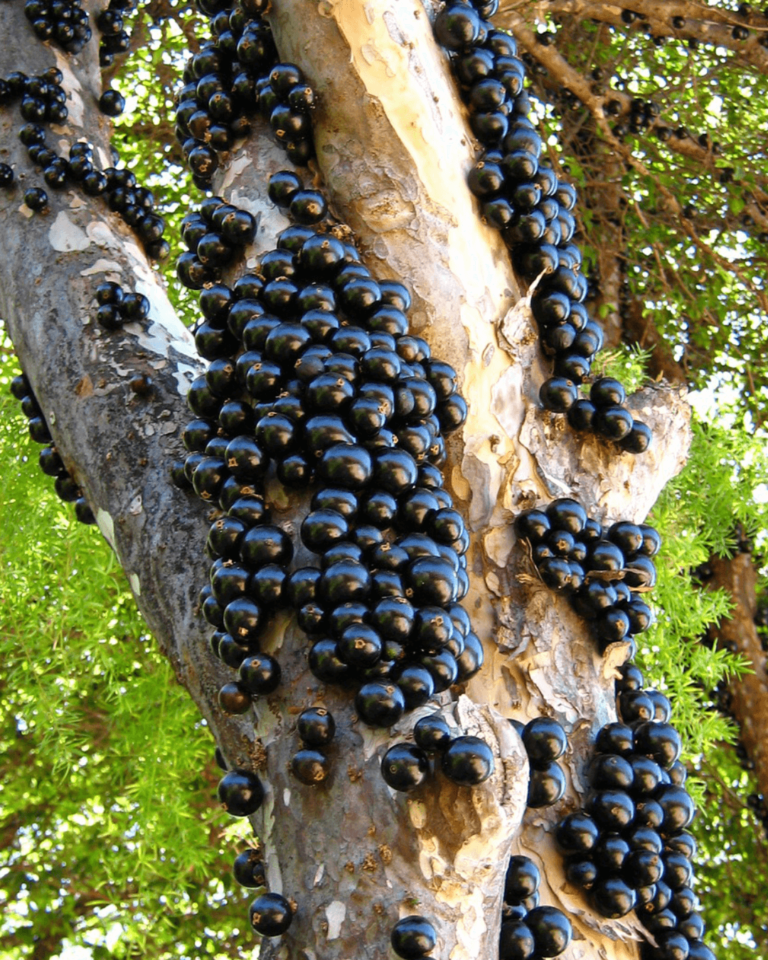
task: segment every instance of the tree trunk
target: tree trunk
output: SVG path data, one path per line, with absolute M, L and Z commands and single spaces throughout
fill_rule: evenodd
M 764 734 L 768 727 L 768 679 L 766 673 L 766 655 L 761 645 L 756 626 L 758 576 L 751 553 L 738 552 L 732 558 L 712 557 L 707 565 L 712 574 L 706 581 L 706 589 L 726 591 L 733 603 L 731 614 L 709 631 L 709 639 L 719 646 L 727 646 L 747 659 L 753 671 L 728 684 L 733 714 L 739 726 L 739 736 L 754 767 L 755 777 L 761 794 L 768 797 L 768 746 Z
M 681 391 L 657 385 L 631 398 L 629 407 L 654 429 L 655 446 L 643 456 L 620 455 L 596 439 L 573 435 L 561 418 L 538 409 L 538 387 L 547 375 L 525 291 L 520 289 L 498 234 L 484 226 L 464 180 L 474 154 L 466 118 L 424 10 L 398 0 L 326 2 L 315 8 L 297 0 L 276 0 L 271 18 L 281 56 L 299 63 L 321 98 L 315 124 L 318 164 L 339 218 L 350 224 L 374 276 L 403 278 L 415 293 L 411 323 L 457 371 L 471 411 L 463 433 L 450 442 L 445 479 L 471 530 L 470 592 L 464 604 L 485 647 L 486 667 L 464 688 L 442 693 L 437 700 L 457 732 L 481 735 L 493 748 L 496 773 L 477 789 L 458 787 L 436 774 L 414 794 L 393 793 L 378 769 L 388 744 L 407 738 L 415 721 L 433 706 L 409 714 L 388 733 L 365 728 L 346 693 L 321 685 L 307 669 L 306 638 L 286 611 L 263 648 L 279 652 L 285 683 L 244 718 L 224 715 L 216 692 L 232 675 L 209 654 L 206 627 L 196 615 L 196 595 L 205 578 L 206 509 L 166 481 L 170 460 L 181 455 L 186 388 L 203 366 L 134 238 L 101 201 L 69 189 L 51 197 L 50 213 L 27 215 L 20 189 L 39 180 L 17 139 L 15 108 L 0 112 L 4 160 L 14 165 L 21 186 L 0 196 L 6 247 L 0 263 L 0 309 L 66 465 L 86 492 L 100 526 L 122 563 L 141 611 L 232 766 L 256 768 L 265 779 L 266 802 L 251 821 L 266 851 L 268 887 L 296 901 L 298 913 L 284 938 L 264 942 L 261 957 L 334 960 L 389 957 L 388 936 L 399 915 L 424 914 L 439 931 L 435 956 L 460 960 L 496 957 L 501 897 L 508 856 L 519 851 L 545 867 L 541 902 L 565 909 L 576 931 L 565 958 L 636 958 L 641 928 L 633 916 L 612 922 L 599 917 L 566 881 L 550 834 L 557 820 L 581 804 L 583 763 L 596 728 L 614 718 L 614 671 L 627 655 L 622 644 L 599 657 L 585 623 L 536 579 L 510 524 L 520 509 L 572 494 L 600 521 L 643 520 L 665 482 L 682 467 L 689 442 L 688 411 Z M 0 5 L 0 34 L 20 40 L 0 48 L 0 72 L 40 73 L 55 61 L 65 73 L 71 119 L 55 133 L 69 143 L 83 136 L 94 142 L 106 168 L 107 124 L 96 111 L 98 80 L 95 42 L 69 60 L 47 45 L 27 42 L 22 8 Z M 509 717 L 524 721 L 542 714 L 557 717 L 569 733 L 567 797 L 553 808 L 526 812 L 527 759 Z M 261 215 L 259 237 L 246 262 L 271 245 L 281 217 L 266 199 L 265 174 L 288 165 L 260 127 L 225 168 L 217 188 L 233 201 Z M 331 775 L 322 785 L 304 788 L 289 774 L 298 711 L 318 701 L 329 708 L 338 722 Z M 110 278 L 151 298 L 150 320 L 107 334 L 94 323 L 93 285 Z M 277 520 L 296 538 L 303 503 L 274 482 L 268 491 Z M 155 389 L 147 400 L 130 393 L 125 379 L 136 370 L 151 374 Z

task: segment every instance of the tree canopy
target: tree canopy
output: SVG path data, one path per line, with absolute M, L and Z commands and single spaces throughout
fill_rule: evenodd
M 695 438 L 689 465 L 654 506 L 651 520 L 665 538 L 654 599 L 659 623 L 643 637 L 638 659 L 649 677 L 672 696 L 701 806 L 695 832 L 701 844 L 698 887 L 713 946 L 739 960 L 768 950 L 766 811 L 736 724 L 716 708 L 728 707 L 725 691 L 751 668 L 733 650 L 717 642 L 718 624 L 732 609 L 727 593 L 702 589 L 709 560 L 750 550 L 760 569 L 768 526 L 764 421 L 768 407 L 768 381 L 764 344 L 768 193 L 765 149 L 768 16 L 743 4 L 627 0 L 621 9 L 600 0 L 552 0 L 548 3 L 506 2 L 495 19 L 514 33 L 529 65 L 530 88 L 553 165 L 576 183 L 582 201 L 576 210 L 592 306 L 612 347 L 603 362 L 632 388 L 662 376 L 697 390 Z M 244 920 L 244 894 L 231 878 L 232 845 L 252 842 L 248 830 L 228 820 L 215 802 L 216 773 L 210 734 L 144 627 L 118 563 L 95 529 L 79 526 L 35 466 L 37 453 L 6 385 L 19 370 L 9 340 L 2 343 L 0 460 L 5 484 L 0 504 L 1 715 L 0 888 L 5 914 L 0 926 L 0 955 L 8 958 L 74 956 L 67 947 L 81 947 L 83 958 L 245 956 L 255 944 Z M 123 163 L 153 189 L 174 233 L 190 201 L 201 196 L 186 174 L 174 132 L 173 106 L 187 49 L 196 50 L 205 29 L 200 13 L 182 4 L 153 1 L 132 14 L 130 53 L 103 68 L 104 81 L 124 91 L 129 108 L 116 124 L 112 141 Z M 173 264 L 180 247 L 174 239 L 174 254 L 162 268 L 173 301 L 192 323 L 195 302 L 176 279 Z

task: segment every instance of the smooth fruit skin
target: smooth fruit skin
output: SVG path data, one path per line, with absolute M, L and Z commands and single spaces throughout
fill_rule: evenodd
M 521 920 L 514 920 L 502 923 L 499 945 L 499 960 L 531 960 L 535 954 L 535 943 L 533 935 L 529 927 Z
M 560 800 L 564 794 L 566 787 L 566 782 L 562 769 L 558 763 L 553 761 L 545 767 L 532 769 L 527 800 L 527 805 L 532 808 L 539 808 L 552 805 Z
M 414 789 L 423 783 L 428 774 L 429 766 L 426 754 L 419 748 L 411 744 L 400 743 L 394 745 L 387 751 L 382 759 L 381 768 L 382 775 L 386 783 L 393 789 L 406 792 Z M 414 956 L 422 956 L 421 953 Z
M 243 886 L 251 888 L 264 886 L 265 882 L 263 858 L 256 849 L 248 848 L 237 856 L 233 864 L 233 874 L 236 882 Z
M 295 754 L 291 762 L 291 770 L 294 776 L 301 782 L 307 785 L 314 785 L 326 779 L 329 771 L 329 764 L 327 759 L 320 751 L 313 749 L 302 749 Z
M 291 924 L 293 917 L 291 906 L 287 899 L 278 893 L 265 893 L 252 902 L 249 909 L 249 914 L 251 925 L 256 932 L 268 937 L 279 936 L 287 931 Z
M 597 911 L 604 916 L 612 919 L 616 919 L 625 915 L 634 908 L 636 901 L 636 893 L 624 881 L 617 878 L 608 878 L 597 882 L 591 892 L 594 905 Z
M 260 780 L 256 775 L 249 771 L 240 769 L 227 772 L 218 784 L 218 799 L 232 816 L 244 817 L 250 815 L 258 810 L 264 800 L 264 790 Z
M 523 742 L 530 761 L 534 765 L 543 767 L 562 756 L 567 746 L 567 740 L 565 732 L 561 725 L 555 720 L 547 717 L 540 717 L 532 720 L 525 726 L 522 735 Z
M 427 752 L 437 752 L 441 753 L 450 746 L 451 738 L 450 729 L 445 719 L 439 714 L 433 714 L 422 718 L 417 722 L 414 728 L 414 738 L 417 745 Z
M 520 855 L 515 855 L 510 858 L 505 881 L 504 901 L 511 904 L 517 904 L 532 896 L 537 892 L 540 881 L 540 871 L 530 858 Z
M 485 781 L 494 772 L 494 759 L 490 747 L 480 738 L 472 736 L 456 737 L 442 756 L 441 765 L 443 772 L 447 778 L 461 786 L 475 786 Z
M 298 734 L 307 746 L 319 748 L 327 746 L 333 739 L 336 728 L 335 721 L 332 714 L 324 707 L 312 707 L 304 710 L 299 716 L 297 722 Z
M 543 957 L 554 957 L 559 955 L 567 948 L 572 936 L 572 928 L 570 922 L 562 911 L 550 906 L 541 906 L 529 911 L 526 917 L 526 924 L 533 934 L 536 947 L 536 955 Z
M 437 936 L 434 927 L 425 917 L 417 915 L 411 915 L 400 920 L 395 924 L 390 937 L 392 947 L 397 956 L 406 960 L 419 960 L 426 957 L 435 946 L 437 941 Z

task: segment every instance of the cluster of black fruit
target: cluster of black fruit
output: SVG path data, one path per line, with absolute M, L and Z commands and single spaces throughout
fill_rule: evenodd
M 580 271 L 582 256 L 572 239 L 576 225 L 572 210 L 576 202 L 576 192 L 541 161 L 542 140 L 528 116 L 531 102 L 523 89 L 525 69 L 513 38 L 482 19 L 496 11 L 497 0 L 474 3 L 452 0 L 435 19 L 435 33 L 439 43 L 450 52 L 452 65 L 470 114 L 471 128 L 485 150 L 468 177 L 469 188 L 482 204 L 484 220 L 501 231 L 516 268 L 529 282 L 541 278 L 532 296 L 532 307 L 545 352 L 554 358 L 554 376 L 543 384 L 539 396 L 546 409 L 559 413 L 569 413 L 569 421 L 576 430 L 591 431 L 633 453 L 642 453 L 650 445 L 651 433 L 646 425 L 635 421 L 623 405 L 624 391 L 609 415 L 592 401 L 579 401 L 579 387 L 590 375 L 592 359 L 602 345 L 604 335 L 583 304 L 589 286 Z
M 336 726 L 333 716 L 324 706 L 313 706 L 302 711 L 297 720 L 297 730 L 303 746 L 292 758 L 291 769 L 294 776 L 303 783 L 311 785 L 321 782 L 326 778 L 329 768 L 328 759 L 325 752 L 334 738 Z
M 630 663 L 621 668 L 621 679 L 617 682 L 618 708 L 622 720 L 605 725 L 596 736 L 595 755 L 586 770 L 591 789 L 583 810 L 566 816 L 556 829 L 556 842 L 566 857 L 566 875 L 569 881 L 589 892 L 594 909 L 608 918 L 618 918 L 635 909 L 638 917 L 655 939 L 658 947 L 645 946 L 643 956 L 651 960 L 712 960 L 713 955 L 701 940 L 705 928 L 697 909 L 697 899 L 692 889 L 696 842 L 687 831 L 696 811 L 685 786 L 686 769 L 678 759 L 681 747 L 680 735 L 669 722 L 670 710 L 669 700 L 656 690 L 644 689 L 644 677 L 638 668 Z
M 183 233 L 188 249 L 177 269 L 183 283 L 198 290 L 204 319 L 194 332 L 198 350 L 210 363 L 207 373 L 192 384 L 187 399 L 196 418 L 183 432 L 188 456 L 172 468 L 174 479 L 223 511 L 212 524 L 206 549 L 213 560 L 210 582 L 201 592 L 202 613 L 215 629 L 211 649 L 224 663 L 238 670 L 238 679 L 220 690 L 221 708 L 236 714 L 250 709 L 253 697 L 273 692 L 280 680 L 280 665 L 258 647 L 268 616 L 281 606 L 296 610 L 299 623 L 311 639 L 310 666 L 321 681 L 357 687 L 356 710 L 366 724 L 387 727 L 437 692 L 473 675 L 482 663 L 482 648 L 459 601 L 468 587 L 464 558 L 469 536 L 444 487 L 439 467 L 445 457 L 443 434 L 461 426 L 467 413 L 451 367 L 432 358 L 427 343 L 408 334 L 409 291 L 399 282 L 375 282 L 351 245 L 337 237 L 333 227 L 316 227 L 328 212 L 322 193 L 303 189 L 296 175 L 284 171 L 271 178 L 269 196 L 288 210 L 295 223 L 279 235 L 277 248 L 262 257 L 258 271 L 241 276 L 230 288 L 215 279 L 221 266 L 230 262 L 253 236 L 253 217 L 213 197 L 185 219 Z M 319 482 L 300 531 L 304 546 L 320 556 L 320 565 L 289 570 L 293 554 L 292 540 L 270 521 L 261 493 L 269 469 L 287 486 L 302 487 Z M 303 745 L 292 760 L 292 773 L 303 783 L 319 783 L 327 774 L 326 746 L 335 725 L 325 709 L 312 708 L 298 725 Z M 475 737 L 449 737 L 441 766 L 457 782 L 482 782 L 494 767 L 488 746 Z M 259 933 L 276 936 L 293 915 L 287 900 L 265 905 L 260 897 L 251 907 L 251 922 Z M 227 773 L 248 785 L 258 779 L 242 770 Z M 225 785 L 219 797 L 232 810 Z
M 111 167 L 101 172 L 94 164 L 93 150 L 90 144 L 80 141 L 70 145 L 68 158 L 58 155 L 46 142 L 45 123 L 63 123 L 67 118 L 66 95 L 62 86 L 63 74 L 54 66 L 41 75 L 30 77 L 16 71 L 0 81 L 0 106 L 19 100 L 19 109 L 25 122 L 19 132 L 19 137 L 34 165 L 42 170 L 46 186 L 59 191 L 69 184 L 79 184 L 88 196 L 103 196 L 111 210 L 119 214 L 126 224 L 135 229 L 149 258 L 164 260 L 171 248 L 164 238 L 165 219 L 155 211 L 155 200 L 151 191 L 138 185 L 134 174 L 130 170 Z M 43 188 L 31 187 L 24 192 L 24 203 L 34 212 L 48 207 L 48 194 Z M 0 167 L 0 186 L 11 187 L 14 179 L 12 168 L 3 163 Z
M 83 492 L 68 472 L 54 444 L 46 421 L 26 376 L 23 373 L 13 378 L 10 388 L 12 394 L 21 404 L 22 411 L 29 421 L 28 426 L 30 437 L 34 442 L 45 445 L 39 455 L 39 465 L 44 474 L 55 478 L 55 490 L 60 499 L 66 502 L 74 502 L 76 519 L 85 524 L 96 523 L 91 509 L 84 497 Z
M 588 620 L 602 653 L 610 643 L 622 641 L 634 642 L 633 638 L 650 627 L 654 619 L 652 610 L 640 597 L 656 584 L 656 572 L 653 560 L 661 545 L 661 538 L 652 526 L 621 521 L 604 530 L 600 523 L 588 516 L 583 506 L 572 498 L 562 498 L 551 502 L 545 509 L 530 509 L 519 514 L 515 521 L 516 534 L 529 542 L 533 561 L 543 582 L 549 587 L 567 595 L 575 611 Z
M 658 102 L 640 97 L 634 97 L 630 100 L 628 115 L 613 126 L 613 134 L 622 139 L 627 133 L 638 134 L 654 127 L 658 139 L 667 140 L 672 136 L 671 128 L 656 125 L 661 112 L 661 107 Z M 624 108 L 620 100 L 612 99 L 605 104 L 605 113 L 610 116 L 617 116 L 624 113 Z
M 115 56 L 127 53 L 130 48 L 130 36 L 125 27 L 125 17 L 134 11 L 136 7 L 136 0 L 109 0 L 108 6 L 99 12 L 96 21 L 96 25 L 102 36 L 99 48 L 99 59 L 101 68 L 112 66 Z
M 79 53 L 92 36 L 88 13 L 77 0 L 25 0 L 24 12 L 39 40 L 56 42 L 65 52 L 75 55 Z
M 481 738 L 465 735 L 453 738 L 449 725 L 441 714 L 437 713 L 421 718 L 416 724 L 413 731 L 414 743 L 403 742 L 395 744 L 387 750 L 381 761 L 381 772 L 386 783 L 395 790 L 408 792 L 421 785 L 430 774 L 430 754 L 439 756 L 441 770 L 448 779 L 460 786 L 475 786 L 487 780 L 494 770 L 494 761 L 491 749 Z
M 527 856 L 511 856 L 506 874 L 499 951 L 499 960 L 533 960 L 537 958 L 558 956 L 566 949 L 572 939 L 572 926 L 564 913 L 557 908 L 539 905 L 539 894 L 540 874 L 536 865 Z
M 104 281 L 96 287 L 95 296 L 97 305 L 96 316 L 96 321 L 104 328 L 111 331 L 118 329 L 126 323 L 135 322 L 148 317 L 150 303 L 144 294 L 127 292 L 117 283 L 112 281 Z
M 219 282 L 206 286 L 199 299 L 205 319 L 194 334 L 198 349 L 211 365 L 191 386 L 187 401 L 197 417 L 183 432 L 188 457 L 174 466 L 174 479 L 227 513 L 213 522 L 207 546 L 213 563 L 210 588 L 203 593 L 203 614 L 217 628 L 213 646 L 224 661 L 239 668 L 257 642 L 268 610 L 284 605 L 296 610 L 299 624 L 313 640 L 309 664 L 319 680 L 360 686 L 355 706 L 364 722 L 391 727 L 404 712 L 479 670 L 483 652 L 459 601 L 468 588 L 464 554 L 470 541 L 460 514 L 454 510 L 438 467 L 445 458 L 443 434 L 459 427 L 467 414 L 450 366 L 432 358 L 426 342 L 408 334 L 409 293 L 401 283 L 374 281 L 352 246 L 306 225 L 326 214 L 322 194 L 302 190 L 295 174 L 279 173 L 270 181 L 270 194 L 300 221 L 280 234 L 277 248 L 262 257 L 258 273 L 242 275 L 230 288 Z M 270 522 L 259 492 L 270 463 L 285 486 L 302 487 L 320 481 L 300 530 L 304 546 L 320 556 L 320 565 L 287 572 L 294 551 L 290 539 Z M 198 233 L 213 225 L 219 211 L 233 208 L 213 197 L 202 203 Z M 187 278 L 189 259 L 180 275 Z M 197 257 L 206 233 L 197 242 Z
M 539 808 L 552 805 L 560 800 L 564 794 L 566 787 L 565 775 L 558 761 L 567 748 L 567 739 L 564 729 L 556 720 L 546 717 L 538 717 L 524 725 L 515 719 L 510 721 L 522 738 L 529 762 L 530 771 L 527 806 L 533 808 Z
M 192 210 L 181 220 L 181 237 L 188 249 L 177 261 L 177 275 L 181 283 L 189 289 L 202 290 L 205 286 L 206 290 L 200 298 L 205 320 L 196 328 L 201 334 L 198 350 L 205 359 L 213 359 L 206 350 L 206 340 L 212 322 L 208 315 L 211 311 L 207 304 L 213 299 L 214 309 L 219 300 L 225 306 L 232 298 L 228 289 L 215 282 L 220 270 L 242 254 L 244 247 L 253 241 L 256 231 L 256 219 L 247 211 L 226 203 L 219 197 L 205 199 L 197 210 Z M 213 329 L 220 328 L 220 324 L 214 324 Z
M 270 26 L 261 16 L 269 4 L 260 0 L 245 0 L 230 9 L 218 9 L 212 20 L 212 37 L 186 64 L 176 112 L 176 135 L 198 186 L 207 190 L 219 163 L 218 154 L 230 149 L 234 141 L 246 135 L 250 130 L 249 118 L 258 110 L 268 122 L 293 163 L 305 164 L 313 154 L 311 111 L 315 104 L 313 89 L 304 82 L 300 71 L 294 64 L 278 63 Z

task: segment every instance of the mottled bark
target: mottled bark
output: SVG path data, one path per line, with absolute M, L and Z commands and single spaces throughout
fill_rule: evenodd
M 538 409 L 538 387 L 547 375 L 525 291 L 519 289 L 498 235 L 483 226 L 464 179 L 474 154 L 465 116 L 423 8 L 396 0 L 324 2 L 316 9 L 298 0 L 276 0 L 272 18 L 281 55 L 300 63 L 321 97 L 316 122 L 319 167 L 331 191 L 333 210 L 352 226 L 374 275 L 402 277 L 415 292 L 413 324 L 457 368 L 471 414 L 462 435 L 452 440 L 445 475 L 471 530 L 469 612 L 486 649 L 487 667 L 463 689 L 438 697 L 456 730 L 482 735 L 493 747 L 497 770 L 478 789 L 457 788 L 438 774 L 413 795 L 394 794 L 379 776 L 381 757 L 388 744 L 407 737 L 421 711 L 410 714 L 389 733 L 368 729 L 356 719 L 349 691 L 325 688 L 307 671 L 306 642 L 288 611 L 279 618 L 263 647 L 278 654 L 286 680 L 277 693 L 243 719 L 223 716 L 215 693 L 228 674 L 208 653 L 203 626 L 194 614 L 196 592 L 205 579 L 206 509 L 166 483 L 167 461 L 180 454 L 186 384 L 201 364 L 131 236 L 101 204 L 69 190 L 52 198 L 50 214 L 26 218 L 18 192 L 0 197 L 7 237 L 0 273 L 0 307 L 68 467 L 84 486 L 104 531 L 124 566 L 142 612 L 232 765 L 257 768 L 266 780 L 267 800 L 252 822 L 265 847 L 269 887 L 297 900 L 298 913 L 287 935 L 262 947 L 261 957 L 297 960 L 381 960 L 397 917 L 416 912 L 429 916 L 440 934 L 436 956 L 456 960 L 495 957 L 501 893 L 509 853 L 524 852 L 546 867 L 541 901 L 565 907 L 574 923 L 575 939 L 564 958 L 635 958 L 640 927 L 632 917 L 615 923 L 596 917 L 576 890 L 567 885 L 550 836 L 555 821 L 579 803 L 582 764 L 592 731 L 613 717 L 613 678 L 626 653 L 623 644 L 600 658 L 582 620 L 537 581 L 510 524 L 518 510 L 563 495 L 576 495 L 599 520 L 643 519 L 667 479 L 682 467 L 690 438 L 687 407 L 679 391 L 655 386 L 630 399 L 630 408 L 656 431 L 654 448 L 636 458 L 568 431 L 563 419 Z M 546 712 L 562 721 L 570 734 L 567 798 L 550 810 L 525 813 L 528 761 L 508 718 L 528 719 Z M 260 127 L 222 172 L 220 191 L 260 215 L 257 245 L 247 252 L 247 264 L 270 245 L 281 218 L 265 199 L 265 172 L 286 165 Z M 287 769 L 298 743 L 294 716 L 319 700 L 335 714 L 338 729 L 329 779 L 313 789 L 299 785 Z M 104 334 L 92 322 L 91 284 L 107 277 L 150 296 L 151 321 Z M 95 112 L 94 48 L 66 69 L 71 91 L 81 79 L 82 119 L 60 134 L 70 140 L 86 132 L 104 148 L 104 122 Z M 23 50 L 0 49 L 0 71 L 41 72 L 55 56 L 47 46 L 26 44 Z M 295 537 L 303 502 L 272 482 L 267 490 L 277 518 Z M 2 112 L 2 137 L 18 172 L 33 177 L 14 134 L 15 116 Z M 156 388 L 148 401 L 131 396 L 123 381 L 135 368 L 151 372 Z M 8 37 L 26 29 L 20 8 L 0 6 L 0 32 Z
M 753 671 L 728 684 L 732 699 L 732 710 L 740 729 L 739 736 L 754 766 L 754 771 L 760 793 L 768 798 L 768 740 L 765 735 L 768 728 L 768 676 L 766 672 L 766 655 L 762 648 L 754 620 L 757 610 L 757 573 L 750 553 L 738 553 L 732 558 L 712 557 L 708 563 L 712 573 L 706 582 L 707 589 L 724 589 L 734 604 L 731 614 L 710 632 L 711 638 L 720 646 L 727 645 L 747 659 Z

